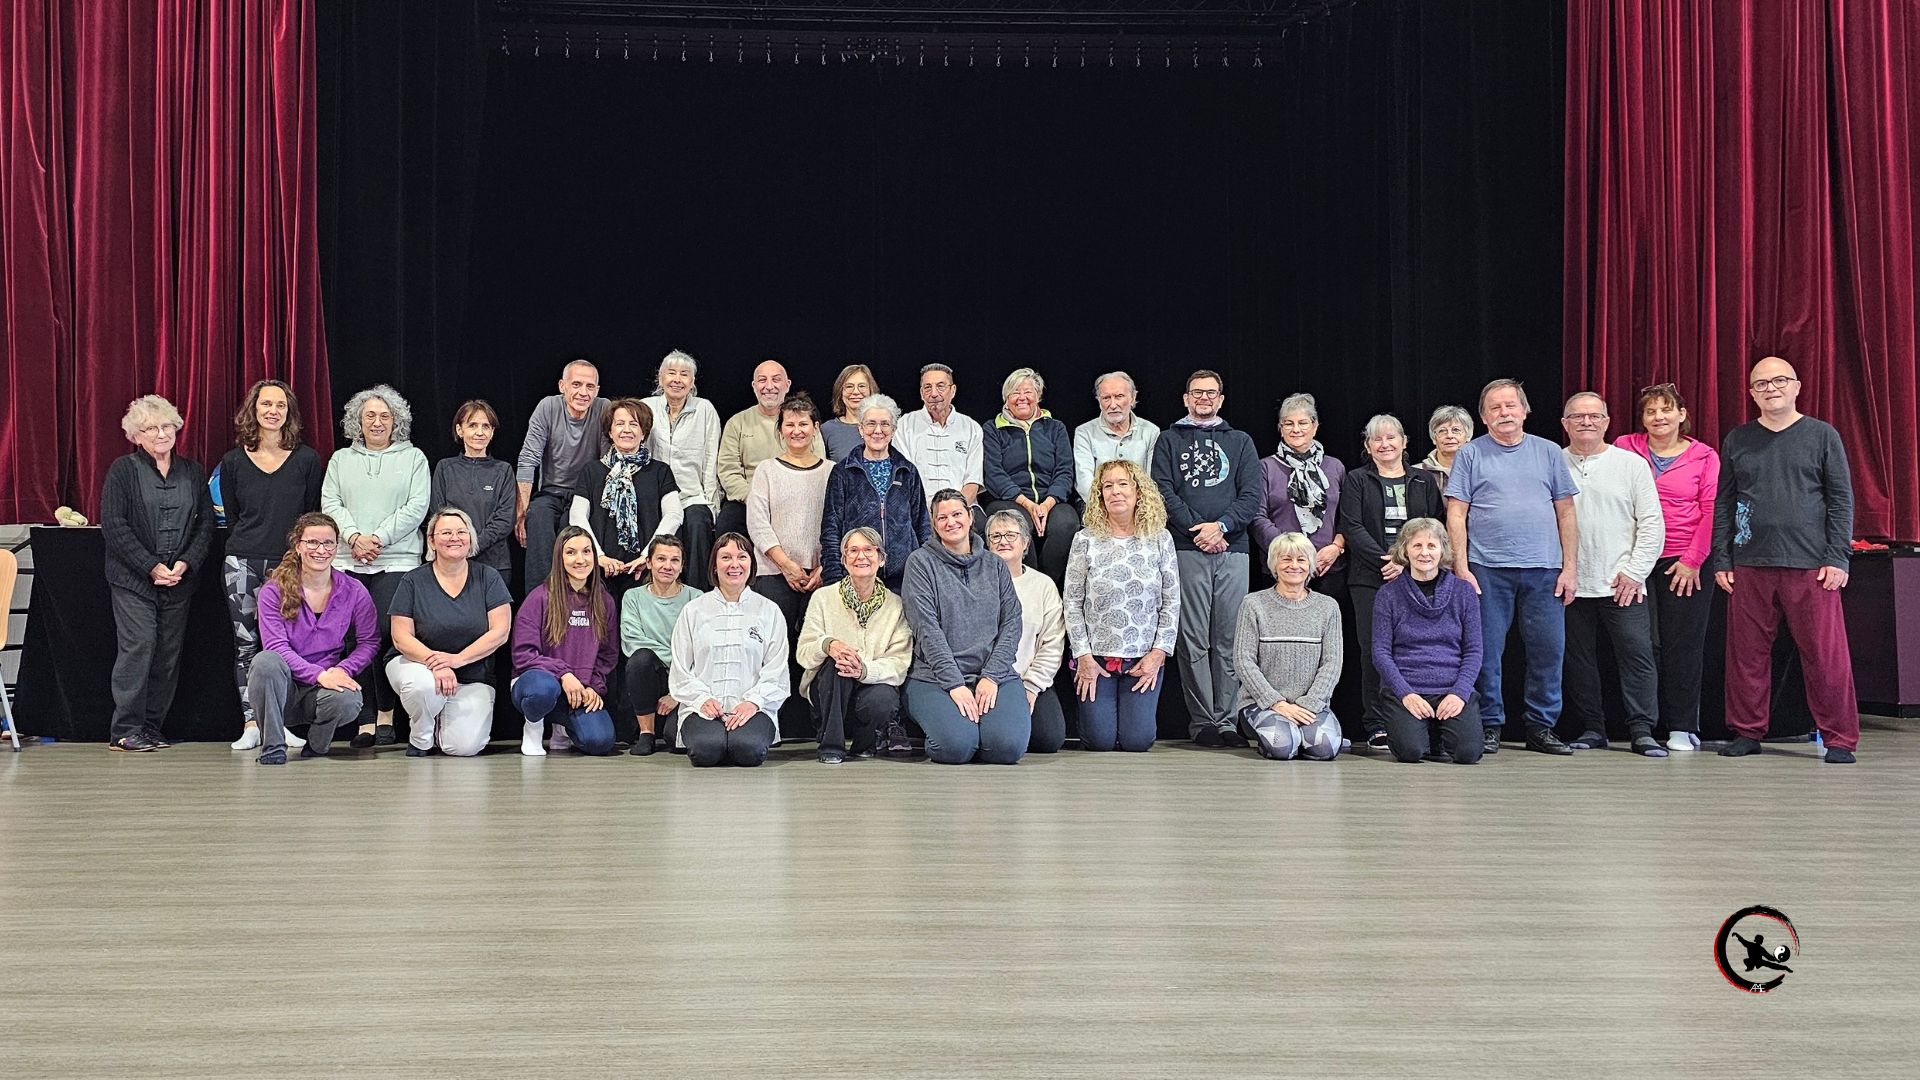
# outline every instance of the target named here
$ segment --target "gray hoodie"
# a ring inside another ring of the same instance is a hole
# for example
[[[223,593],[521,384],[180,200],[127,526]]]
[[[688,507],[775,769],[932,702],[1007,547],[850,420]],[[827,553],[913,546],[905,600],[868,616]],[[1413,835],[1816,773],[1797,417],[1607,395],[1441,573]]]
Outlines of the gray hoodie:
[[[935,537],[907,558],[901,597],[915,640],[909,678],[933,683],[949,691],[977,677],[986,677],[998,685],[1017,692],[1020,688],[1014,664],[1022,630],[1022,607],[1007,566],[974,535],[969,555],[951,553]]]
[[[372,450],[358,440],[334,452],[328,462],[321,489],[321,510],[334,518],[340,527],[340,543],[333,566],[342,571],[364,573],[410,570],[422,564],[423,551],[421,527],[427,513],[430,491],[430,467],[423,453],[402,439],[381,450]],[[383,546],[379,558],[365,567],[353,561],[348,541],[355,533],[376,536]]]

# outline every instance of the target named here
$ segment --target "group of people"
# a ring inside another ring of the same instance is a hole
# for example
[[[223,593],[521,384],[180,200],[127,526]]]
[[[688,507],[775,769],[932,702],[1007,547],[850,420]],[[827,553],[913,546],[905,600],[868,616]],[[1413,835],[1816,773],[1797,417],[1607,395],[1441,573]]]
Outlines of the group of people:
[[[1607,402],[1582,391],[1563,407],[1564,447],[1524,432],[1530,402],[1515,380],[1489,382],[1473,415],[1449,404],[1428,419],[1433,452],[1412,463],[1405,426],[1389,413],[1369,419],[1354,469],[1325,450],[1314,397],[1295,393],[1278,406],[1279,448],[1268,458],[1224,418],[1225,380],[1205,369],[1186,377],[1182,415],[1163,430],[1137,414],[1138,388],[1124,371],[1095,380],[1099,416],[1071,431],[1042,405],[1046,380],[1027,367],[1002,382],[1002,409],[984,425],[957,410],[953,369],[932,363],[919,371],[920,409],[905,415],[864,364],[838,374],[826,419],[775,360],[753,372],[754,405],[724,421],[698,390],[698,363],[678,350],[660,363],[652,397],[603,398],[596,366],[576,359],[533,411],[515,464],[489,455],[500,418],[484,400],[463,403],[452,419],[461,454],[431,465],[412,442],[407,401],[387,384],[354,394],[341,416],[347,443],[325,462],[301,440],[300,407],[284,382],[255,384],[234,420],[238,445],[220,461],[217,510],[204,469],[173,452],[182,417],[157,395],[133,401],[122,424],[135,449],[108,470],[101,515],[118,642],[111,747],[158,750],[177,674],[189,581],[204,569],[217,513],[229,524],[224,568],[245,729],[234,744],[269,764],[325,754],[342,726],[357,748],[396,742],[395,708],[408,716],[408,755],[476,755],[491,738],[498,652],[509,643],[505,689],[524,721],[522,753],[683,750],[695,766],[760,764],[788,721],[812,719],[823,763],[908,749],[911,724],[933,761],[1008,763],[1062,748],[1070,725],[1056,683],[1067,665],[1081,744],[1090,751],[1150,749],[1165,663],[1176,661],[1194,743],[1327,761],[1352,744],[1332,706],[1349,632],[1359,645],[1360,743],[1403,762],[1474,763],[1502,746],[1506,640],[1516,629],[1525,653],[1524,744],[1552,756],[1608,746],[1597,641],[1612,644],[1630,749],[1649,758],[1697,748],[1703,643],[1713,584],[1728,595],[1728,756],[1759,752],[1768,726],[1771,644],[1783,618],[1806,658],[1809,699],[1831,762],[1852,761],[1859,730],[1838,591],[1847,581],[1852,505],[1845,453],[1832,426],[1797,413],[1798,376],[1784,359],[1764,358],[1748,379],[1760,418],[1728,433],[1718,451],[1690,437],[1684,400],[1671,383],[1645,388],[1634,405],[1640,430],[1609,444]],[[518,615],[509,582],[512,542],[528,551]],[[1254,551],[1273,586],[1250,594]]]

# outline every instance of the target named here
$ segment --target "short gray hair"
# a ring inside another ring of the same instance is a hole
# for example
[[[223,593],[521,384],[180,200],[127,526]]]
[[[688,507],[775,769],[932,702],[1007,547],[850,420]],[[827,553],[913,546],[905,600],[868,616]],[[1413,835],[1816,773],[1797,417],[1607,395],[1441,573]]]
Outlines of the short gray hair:
[[[1023,541],[1031,545],[1031,534],[1028,519],[1024,512],[1016,510],[1000,510],[989,516],[986,523],[987,531],[991,532],[995,522],[1005,520],[1013,522],[1021,534]]]
[[[1371,416],[1363,428],[1363,450],[1381,429],[1389,426],[1405,440],[1406,434],[1404,426],[1394,414],[1382,413]]]
[[[349,399],[343,410],[342,429],[350,441],[363,441],[361,414],[369,401],[378,399],[387,406],[394,419],[393,442],[409,441],[413,417],[409,403],[389,384],[382,383],[358,392]]]
[[[1319,422],[1316,399],[1312,394],[1303,392],[1292,394],[1283,399],[1279,407],[1278,418],[1283,420],[1288,414],[1298,411],[1305,412],[1315,423]]]
[[[884,569],[886,560],[885,543],[878,531],[868,526],[860,526],[846,532],[841,538],[839,550],[843,565],[847,558],[847,547],[854,538],[864,539],[879,551],[880,568]]]
[[[1450,568],[1455,558],[1446,528],[1439,520],[1429,517],[1419,517],[1407,521],[1401,528],[1389,552],[1389,556],[1392,562],[1404,568],[1411,566],[1407,553],[1407,546],[1413,538],[1423,535],[1432,535],[1438,538],[1441,547],[1440,564],[1442,569]]]
[[[1002,385],[1001,394],[1003,401],[1016,390],[1020,382],[1030,380],[1034,383],[1036,399],[1044,397],[1045,387],[1045,379],[1032,367],[1022,367],[1016,369],[1007,376]]]
[[[176,407],[163,397],[156,394],[149,394],[134,399],[128,406],[122,420],[123,435],[131,442],[145,427],[171,424],[177,431],[184,426],[184,421]]]
[[[1311,562],[1316,558],[1317,552],[1311,540],[1301,532],[1282,532],[1270,542],[1267,552],[1267,569],[1277,577],[1277,573],[1274,569],[1279,557],[1284,554],[1302,555]]]
[[[856,424],[863,420],[868,412],[878,409],[887,413],[892,423],[897,426],[902,416],[899,406],[891,396],[879,393],[873,393],[863,399],[854,418]]]
[[[1101,386],[1104,382],[1116,379],[1124,380],[1127,385],[1130,396],[1137,398],[1138,393],[1136,381],[1125,370],[1116,370],[1102,375],[1096,378],[1093,385],[1093,391],[1097,400]]]
[[[918,374],[923,377],[930,372],[939,372],[947,374],[952,380],[954,377],[954,372],[951,367],[943,363],[936,362],[923,365],[920,369]]]
[[[1532,410],[1528,397],[1521,382],[1511,378],[1499,378],[1491,381],[1483,387],[1478,400],[1477,406],[1484,414],[1486,397],[1497,390],[1510,388],[1514,390],[1525,413],[1530,414]]]
[[[656,370],[656,393],[660,392],[661,376],[668,365],[675,364],[687,367],[692,375],[697,387],[698,369],[698,361],[689,354],[677,348],[670,351],[661,361]]]
[[[1430,416],[1428,427],[1430,438],[1436,435],[1440,427],[1447,423],[1457,423],[1470,438],[1474,429],[1474,419],[1462,406],[1448,404],[1437,407]]]
[[[1573,401],[1582,398],[1590,398],[1599,403],[1600,411],[1603,415],[1610,415],[1606,400],[1599,393],[1589,390],[1581,390],[1569,396],[1563,406],[1563,415],[1571,406]]]
[[[583,366],[587,367],[595,372],[596,381],[599,377],[600,373],[596,364],[590,360],[582,357],[569,360],[565,363],[559,377],[561,381],[565,380],[569,371],[576,366]]]

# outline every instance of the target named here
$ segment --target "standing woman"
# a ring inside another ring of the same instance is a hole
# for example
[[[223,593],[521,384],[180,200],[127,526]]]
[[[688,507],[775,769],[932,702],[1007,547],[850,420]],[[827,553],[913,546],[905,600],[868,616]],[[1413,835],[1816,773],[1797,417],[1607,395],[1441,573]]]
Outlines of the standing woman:
[[[1016,509],[1027,517],[1031,534],[1035,537],[1032,563],[1043,569],[1056,583],[1063,579],[1074,536],[1082,525],[1074,502],[1074,463],[1071,431],[1041,406],[1045,380],[1031,367],[1018,368],[1002,382],[1003,409],[983,430],[984,491],[991,500],[984,509],[989,513]]]
[[[1388,555],[1405,522],[1417,518],[1445,519],[1442,475],[1426,469],[1408,469],[1405,463],[1406,438],[1402,424],[1391,414],[1378,414],[1369,419],[1362,435],[1369,462],[1345,475],[1338,523],[1351,555],[1347,579],[1354,612],[1361,681],[1362,719],[1369,750],[1383,752],[1389,749],[1390,700],[1381,696],[1380,674],[1373,663],[1372,632],[1379,589],[1403,573],[1403,566]]]
[[[250,671],[247,697],[260,726],[261,765],[284,764],[289,746],[300,748],[302,758],[328,755],[336,727],[352,722],[360,713],[363,691],[357,677],[374,662],[380,642],[377,617],[370,595],[354,576],[333,568],[332,561],[340,539],[337,525],[323,513],[300,514],[285,539],[288,550],[259,591],[258,623],[261,646]],[[312,745],[291,736],[288,725],[307,726]]]
[[[511,570],[510,550],[515,528],[517,504],[514,464],[491,457],[487,451],[498,427],[498,415],[488,402],[476,398],[463,403],[456,412],[452,429],[463,450],[460,455],[444,458],[435,464],[430,478],[430,507],[454,507],[466,512],[479,528],[473,561],[492,567],[505,578]]]
[[[669,693],[683,706],[679,735],[692,766],[709,767],[727,763],[748,768],[760,765],[778,736],[777,715],[788,694],[788,646],[779,609],[771,601],[748,588],[753,568],[752,542],[739,533],[723,533],[714,543],[710,572],[715,589],[697,597],[683,609],[673,628]]]
[[[819,760],[826,764],[842,764],[847,758],[850,727],[852,756],[858,758],[872,757],[882,731],[896,716],[913,644],[901,601],[878,580],[885,554],[878,533],[864,526],[850,531],[841,542],[841,556],[848,575],[837,585],[813,593],[796,646],[796,660],[805,672],[799,692],[810,701],[819,722]]]
[[[655,536],[677,532],[683,520],[681,493],[672,470],[651,454],[650,437],[656,415],[644,401],[623,397],[608,404],[603,421],[609,448],[604,458],[583,466],[571,503],[568,524],[586,530],[595,547],[598,566],[616,600],[636,584],[645,566],[644,552]]]
[[[235,643],[235,675],[243,706],[244,729],[231,748],[245,751],[261,745],[261,734],[247,689],[252,661],[261,647],[257,623],[256,596],[269,571],[287,555],[286,542],[296,518],[320,508],[323,465],[318,453],[301,442],[302,423],[296,397],[285,382],[264,379],[254,385],[234,418],[237,446],[226,453],[219,466],[223,505],[230,530],[224,556],[224,578]],[[304,744],[294,735],[286,743],[297,749]]]
[[[914,653],[905,694],[908,712],[923,727],[928,757],[940,764],[1017,764],[1031,739],[1032,717],[1014,666],[1022,632],[1023,609],[1004,562],[973,543],[971,512],[963,492],[949,488],[935,493],[931,506],[935,538],[909,557],[902,600],[914,638]]]
[[[391,605],[391,635],[395,654],[386,663],[387,676],[411,720],[408,757],[428,756],[436,744],[449,756],[476,756],[490,739],[495,695],[492,676],[492,656],[508,638],[512,624],[511,597],[502,577],[490,567],[470,561],[474,528],[464,511],[445,507],[426,522],[434,561],[403,574]]]
[[[870,368],[864,364],[850,364],[843,368],[835,381],[830,401],[834,416],[820,426],[829,464],[836,463],[862,447],[863,441],[859,424],[861,405],[870,394],[877,392],[876,380]]]
[[[1475,690],[1484,651],[1478,594],[1444,567],[1452,565],[1452,551],[1445,527],[1438,519],[1423,516],[1409,521],[1393,545],[1392,558],[1404,571],[1380,590],[1372,646],[1373,660],[1384,685],[1390,745],[1395,760],[1408,764],[1422,761],[1476,764],[1484,751],[1483,731]]]
[[[1338,596],[1343,579],[1327,577],[1341,567],[1347,541],[1338,533],[1337,516],[1346,469],[1339,460],[1327,454],[1317,438],[1319,423],[1316,400],[1311,394],[1295,393],[1282,400],[1277,422],[1281,442],[1275,453],[1262,462],[1263,499],[1250,527],[1258,550],[1267,550],[1280,534],[1295,531],[1305,534],[1315,547],[1314,579],[1319,590]]]
[[[831,466],[813,449],[817,413],[810,397],[803,392],[789,396],[781,406],[780,428],[784,452],[755,466],[745,509],[748,533],[754,545],[756,572],[752,587],[779,606],[791,634],[796,636],[811,593],[822,583],[821,524]]]
[[[526,721],[520,752],[527,756],[544,756],[543,737],[547,723],[568,728],[572,746],[583,753],[601,757],[613,752],[613,725],[607,702],[608,680],[618,659],[617,610],[602,580],[591,534],[577,526],[567,526],[557,535],[549,579],[529,593],[513,626],[512,659],[515,676],[510,689],[513,704]]]
[[[1095,502],[1089,505],[1068,564],[1064,602],[1066,630],[1073,653],[1081,743],[1087,750],[1146,752],[1156,737],[1162,670],[1177,641],[1180,598],[1177,564],[1162,497],[1143,469],[1129,459],[1103,463],[1094,473]]]
[[[1241,726],[1263,755],[1280,761],[1302,756],[1314,760],[1332,760],[1341,751],[1342,729],[1329,704],[1343,664],[1343,638],[1337,601],[1308,589],[1318,554],[1311,540],[1296,531],[1277,536],[1268,547],[1268,567],[1276,582],[1274,589],[1250,594],[1241,607],[1235,639],[1235,670],[1241,681],[1238,709]]]
[[[859,527],[872,528],[883,537],[885,571],[882,578],[889,588],[899,593],[907,559],[929,540],[930,532],[924,491],[918,470],[891,442],[900,417],[898,406],[885,394],[872,394],[860,405],[861,450],[837,462],[829,476],[821,527],[822,583],[833,584],[846,575],[839,561],[839,538]]]
[[[1029,573],[1024,561],[1030,545],[1026,516],[1016,510],[1002,510],[988,517],[986,538],[989,549],[1006,564],[1022,607],[1022,630],[1013,668],[1023,683],[1032,724],[1027,752],[1050,754],[1058,752],[1066,738],[1066,719],[1053,684],[1064,656],[1066,634],[1061,595],[1051,579],[1039,571]]]
[[[1456,455],[1472,438],[1474,419],[1463,407],[1456,405],[1442,405],[1434,410],[1429,421],[1429,433],[1434,449],[1415,467],[1435,474],[1438,484],[1443,492]]]
[[[1662,720],[1668,729],[1667,749],[1678,751],[1699,749],[1699,706],[1706,628],[1712,605],[1711,590],[1701,588],[1701,568],[1710,553],[1715,502],[1719,484],[1720,462],[1716,449],[1687,436],[1690,426],[1684,404],[1674,383],[1651,386],[1639,392],[1636,407],[1644,431],[1621,436],[1615,443],[1645,458],[1652,469],[1666,528],[1665,546],[1649,578],[1648,594],[1651,610]]]
[[[688,583],[705,589],[716,514],[722,498],[718,475],[718,452],[722,423],[712,403],[697,395],[697,360],[678,349],[669,352],[658,367],[656,394],[643,400],[650,411],[649,432],[646,442],[652,458],[666,463],[674,476],[683,514],[682,527],[686,546]]]
[[[655,537],[646,552],[646,568],[641,587],[629,590],[621,601],[621,648],[624,655],[623,680],[627,712],[636,718],[638,731],[629,754],[642,757],[655,753],[657,736],[671,747],[675,733],[670,725],[678,702],[669,694],[668,677],[672,661],[671,638],[680,612],[702,592],[681,582],[685,546],[677,536],[665,534]]]
[[[206,557],[212,534],[214,513],[203,466],[173,452],[183,421],[177,409],[157,394],[134,399],[122,419],[123,433],[137,448],[114,461],[106,472],[101,502],[101,531],[106,554],[105,571],[114,616],[117,654],[110,681],[115,706],[110,723],[110,750],[151,752],[169,745],[160,731],[176,691],[180,656],[195,577]]]
[[[333,566],[355,576],[371,595],[380,618],[383,649],[390,633],[388,615],[403,575],[419,566],[422,558],[421,525],[429,508],[430,470],[425,456],[408,441],[412,418],[409,404],[391,386],[380,384],[353,395],[343,411],[342,428],[350,443],[331,454],[321,489],[321,510],[336,521],[343,535]],[[360,726],[351,743],[355,749],[394,743],[393,715],[397,697],[382,668],[376,668],[371,695],[364,695]]]

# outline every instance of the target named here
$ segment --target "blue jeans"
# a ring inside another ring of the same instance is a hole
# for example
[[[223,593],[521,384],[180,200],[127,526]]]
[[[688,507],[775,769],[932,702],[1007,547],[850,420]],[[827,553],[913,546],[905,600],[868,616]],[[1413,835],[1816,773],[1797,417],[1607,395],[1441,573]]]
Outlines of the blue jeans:
[[[1565,639],[1564,603],[1552,594],[1560,571],[1556,568],[1497,568],[1472,564],[1469,568],[1481,586],[1480,599],[1484,652],[1477,688],[1482,726],[1497,730],[1504,728],[1503,659],[1509,631],[1517,623],[1526,659],[1525,721],[1529,730],[1554,728],[1560,719],[1562,706],[1562,670]]]
[[[569,706],[559,680],[545,670],[528,670],[514,681],[511,691],[512,704],[529,723],[544,721],[566,727],[578,752],[595,756],[611,754],[614,744],[612,718],[605,708],[590,711]]]
[[[1122,659],[1122,673],[1105,675],[1095,683],[1095,700],[1078,702],[1079,730],[1083,748],[1092,751],[1110,751],[1116,749],[1131,752],[1144,752],[1150,749],[1157,734],[1157,705],[1166,676],[1165,666],[1153,688],[1143,693],[1135,693],[1132,689],[1137,677],[1125,674],[1125,668],[1132,666],[1134,659]],[[1105,658],[1095,657],[1096,663]]]
[[[984,713],[977,724],[963,716],[947,692],[932,682],[908,679],[905,697],[908,712],[924,731],[926,752],[936,764],[963,764],[975,761],[991,764],[1016,764],[1027,750],[1031,735],[1032,722],[1023,687],[1017,678],[1001,685],[993,708]]]

